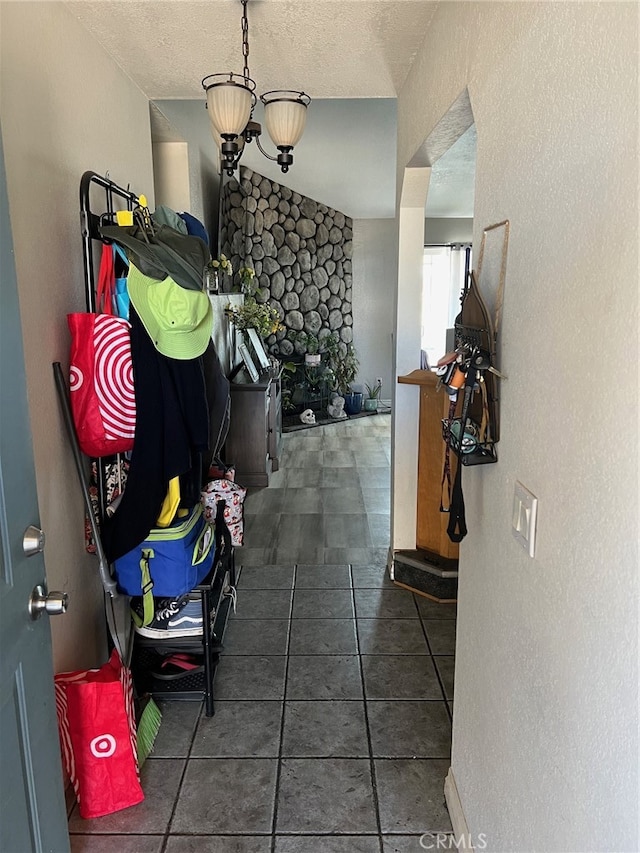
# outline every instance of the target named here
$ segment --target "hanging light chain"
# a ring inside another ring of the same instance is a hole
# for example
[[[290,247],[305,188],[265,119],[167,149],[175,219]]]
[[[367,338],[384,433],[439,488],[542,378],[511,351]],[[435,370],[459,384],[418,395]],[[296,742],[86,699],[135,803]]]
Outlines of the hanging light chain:
[[[244,65],[243,74],[245,78],[250,78],[249,63],[249,52],[248,33],[247,0],[242,0],[243,9],[242,20],[242,46],[244,61]]]
[[[291,132],[279,137],[276,146],[280,151],[276,158],[268,154],[260,143],[261,125],[252,119],[257,100],[255,93],[256,83],[250,76],[249,61],[249,29],[247,8],[249,0],[239,0],[242,4],[242,47],[244,64],[242,78],[236,73],[210,74],[201,81],[207,95],[207,107],[216,113],[214,118],[210,112],[213,134],[220,146],[223,167],[231,177],[242,153],[237,139],[242,138],[246,144],[255,139],[259,149],[264,156],[280,165],[282,171],[286,172],[293,161],[292,152],[304,129],[304,115],[300,115],[299,106],[305,112],[311,100],[305,93],[292,90],[273,90],[262,95],[261,99],[265,107],[265,118],[268,108],[281,112],[284,104],[285,114],[293,115]],[[242,88],[250,95],[249,118],[243,130],[239,130],[246,114],[246,97],[241,91]],[[268,126],[269,133],[275,143],[276,137]]]

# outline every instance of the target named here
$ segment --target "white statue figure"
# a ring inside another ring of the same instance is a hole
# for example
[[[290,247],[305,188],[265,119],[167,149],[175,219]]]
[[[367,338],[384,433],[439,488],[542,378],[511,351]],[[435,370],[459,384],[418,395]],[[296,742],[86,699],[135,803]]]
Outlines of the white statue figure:
[[[300,421],[304,424],[315,424],[316,420],[314,412],[310,409],[305,409],[300,415]]]
[[[328,416],[334,419],[345,419],[347,416],[344,411],[345,399],[335,392],[332,392],[329,403],[327,407]]]

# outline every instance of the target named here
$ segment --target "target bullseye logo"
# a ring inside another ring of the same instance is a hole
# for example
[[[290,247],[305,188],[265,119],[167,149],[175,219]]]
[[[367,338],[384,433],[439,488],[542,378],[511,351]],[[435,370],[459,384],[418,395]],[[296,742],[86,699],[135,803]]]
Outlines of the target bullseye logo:
[[[90,749],[95,758],[108,758],[116,751],[116,740],[111,734],[102,734],[95,738],[90,743]]]
[[[114,440],[120,438],[134,438],[136,411],[132,364],[127,321],[101,314],[96,318],[95,331],[95,387],[107,438]]]
[[[84,379],[82,371],[75,365],[71,365],[69,374],[70,382],[70,391],[74,392],[80,389],[83,383]]]

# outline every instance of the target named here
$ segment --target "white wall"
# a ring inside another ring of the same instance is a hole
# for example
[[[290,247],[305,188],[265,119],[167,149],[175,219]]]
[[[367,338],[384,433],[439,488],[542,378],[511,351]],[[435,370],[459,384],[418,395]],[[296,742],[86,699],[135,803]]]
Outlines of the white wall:
[[[158,100],[153,103],[169,123],[180,135],[188,147],[188,171],[190,202],[189,212],[202,221],[208,232],[214,253],[217,245],[218,217],[218,196],[220,181],[217,149],[210,132],[209,122],[206,114],[204,98],[198,102],[177,100]],[[186,208],[179,208],[180,212]]]
[[[397,227],[394,219],[361,219],[353,221],[353,294],[354,344],[360,360],[360,370],[356,383],[374,385],[376,377],[383,377],[382,399],[392,400],[392,337],[394,326],[393,316],[395,267],[397,254]]]
[[[488,851],[638,850],[638,476],[637,459],[638,385],[634,367],[630,382],[616,381],[609,353],[636,349],[638,336],[638,6],[634,3],[441,3],[430,32],[399,97],[398,176],[466,86],[478,131],[474,227],[477,246],[483,227],[508,217],[511,231],[501,339],[503,367],[510,379],[502,384],[502,431],[498,464],[463,472],[469,531],[461,552],[452,766],[471,834],[485,833]],[[537,552],[531,560],[510,535],[514,480],[519,479],[539,497]]]
[[[460,243],[471,242],[473,238],[473,218],[465,218],[427,217],[425,220],[425,226],[424,241],[425,245],[445,245],[451,243]]]
[[[67,312],[86,310],[79,215],[79,181],[86,169],[109,175],[113,180],[146,195],[153,205],[153,183],[148,101],[80,25],[62,2],[29,3],[1,3],[1,109],[7,178],[24,341],[26,368],[41,520],[46,536],[45,561],[49,588],[66,590],[70,597],[69,613],[52,621],[55,671],[102,664],[104,657],[104,619],[96,559],[84,553],[84,513],[80,490],[56,397],[51,364],[57,360],[68,366],[69,335],[66,322]]]
[[[416,547],[418,425],[420,392],[417,386],[397,384],[397,378],[420,368],[421,352],[421,313],[423,278],[423,261],[424,207],[431,174],[431,168],[407,168],[400,182],[401,191],[398,221],[398,252],[397,287],[394,308],[395,319],[393,376],[394,380],[392,403],[391,514],[391,550],[412,549]]]
[[[356,99],[314,99],[309,107],[304,135],[294,150],[294,163],[284,179],[278,165],[265,159],[254,144],[248,145],[241,162],[276,182],[284,180],[287,186],[303,195],[319,200],[353,218],[393,218],[396,145],[396,100],[387,98]],[[263,128],[263,147],[272,155],[277,152],[266,132],[262,105],[259,101],[254,115]]]
[[[186,142],[154,142],[152,146],[154,182],[156,205],[165,205],[177,212],[191,212],[191,198],[189,176],[189,167],[188,146]]]

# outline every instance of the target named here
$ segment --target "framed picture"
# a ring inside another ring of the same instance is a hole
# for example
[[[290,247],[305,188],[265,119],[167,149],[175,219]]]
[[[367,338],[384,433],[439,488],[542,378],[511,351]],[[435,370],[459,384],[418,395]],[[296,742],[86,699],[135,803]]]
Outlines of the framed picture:
[[[483,228],[482,238],[477,265],[477,285],[489,305],[494,304],[494,330],[496,335],[500,324],[502,305],[505,283],[510,223],[508,219],[503,221]]]
[[[259,373],[251,357],[251,355],[245,343],[241,343],[238,348],[243,360],[246,369],[253,382],[257,382],[259,379]]]
[[[264,349],[262,341],[255,328],[251,328],[247,330],[249,339],[250,341],[259,365],[264,370],[268,369],[270,365],[269,359]]]

